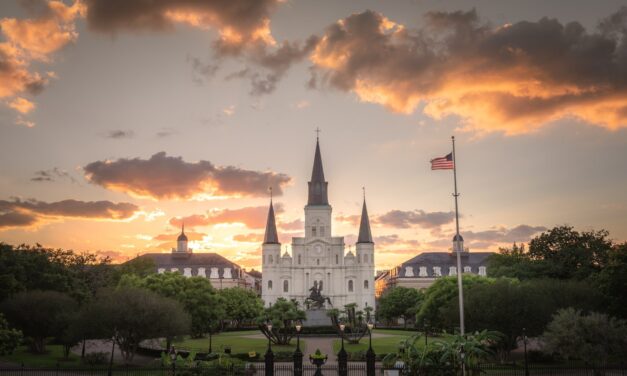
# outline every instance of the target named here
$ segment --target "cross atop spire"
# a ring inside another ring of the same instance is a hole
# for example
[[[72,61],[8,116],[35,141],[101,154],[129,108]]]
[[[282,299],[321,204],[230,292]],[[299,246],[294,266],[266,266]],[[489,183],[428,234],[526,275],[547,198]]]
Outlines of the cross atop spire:
[[[319,134],[321,131],[318,126],[315,130],[316,134],[316,136],[317,142],[319,139]]]
[[[328,184],[325,180],[320,149],[319,140],[317,137],[314,161],[311,179],[308,184],[309,188],[308,205],[328,205],[327,186]],[[319,132],[318,128],[317,132]]]

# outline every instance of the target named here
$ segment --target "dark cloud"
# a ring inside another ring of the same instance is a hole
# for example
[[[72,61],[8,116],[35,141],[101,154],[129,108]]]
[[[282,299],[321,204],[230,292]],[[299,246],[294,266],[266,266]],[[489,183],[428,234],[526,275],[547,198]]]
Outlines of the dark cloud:
[[[246,170],[231,166],[221,167],[204,160],[196,162],[186,162],[180,157],[168,157],[165,152],[160,152],[147,159],[120,159],[113,161],[99,161],[88,164],[84,168],[87,179],[91,182],[109,189],[123,192],[134,195],[159,199],[186,199],[203,194],[215,196],[223,196],[234,197],[243,196],[254,197],[267,196],[268,187],[272,187],[277,196],[283,194],[283,187],[291,181],[290,177],[280,173]]]
[[[509,133],[523,133],[541,126],[549,121],[571,115],[608,128],[627,127],[627,118],[621,110],[627,105],[627,6],[602,21],[596,30],[588,31],[578,22],[562,23],[555,19],[543,18],[535,22],[524,21],[497,27],[481,22],[475,11],[433,12],[428,14],[422,29],[412,29],[392,22],[379,13],[367,11],[347,17],[328,27],[311,55],[314,74],[310,85],[322,85],[356,93],[362,101],[379,103],[397,112],[411,113],[424,101],[424,112],[436,118],[454,114],[464,118],[468,127],[483,131],[503,131]]]
[[[271,43],[271,37],[269,27],[269,15],[279,0],[163,0],[141,1],[111,0],[86,0],[88,25],[91,29],[106,32],[114,32],[122,30],[139,31],[144,30],[163,31],[172,29],[176,23],[180,23],[203,29],[213,28],[218,30],[221,36],[219,42],[220,48],[236,50],[246,43],[257,42]]]
[[[431,228],[438,227],[442,225],[450,223],[454,220],[455,216],[454,212],[426,212],[422,210],[405,211],[399,210],[392,210],[384,214],[377,216],[374,220],[374,222],[387,226],[397,228],[408,228],[415,225],[425,228]]]
[[[464,231],[463,235],[466,240],[477,242],[486,242],[486,241],[503,243],[526,242],[530,240],[535,235],[547,230],[547,228],[543,226],[532,226],[523,224],[509,229],[504,227],[501,227],[484,231]]]
[[[383,246],[394,244],[398,242],[400,237],[396,234],[392,234],[390,235],[375,236],[374,239],[375,244]]]
[[[55,202],[46,202],[34,200],[23,200],[15,199],[11,201],[0,200],[0,227],[27,226],[32,225],[46,218],[76,218],[99,219],[107,219],[118,220],[129,219],[139,211],[139,207],[130,203],[115,203],[108,201],[80,201],[71,199]]]
[[[52,182],[60,180],[68,180],[73,183],[77,183],[77,181],[66,171],[55,167],[55,168],[47,170],[40,170],[35,172],[34,176],[29,180],[37,182]]]
[[[247,207],[236,209],[224,209],[211,211],[205,214],[197,214],[184,217],[179,217],[171,218],[169,222],[172,226],[179,227],[184,223],[187,228],[202,226],[210,226],[218,224],[239,223],[244,224],[247,228],[256,229],[261,229],[265,228],[268,212],[268,206],[259,206],[255,207]],[[280,204],[274,204],[275,214],[279,214],[283,212],[283,206]]]
[[[203,63],[199,58],[187,55],[187,61],[191,64],[192,72],[192,80],[195,84],[200,85],[204,82],[208,81],[215,76],[216,73],[219,68],[219,64],[213,63]]]
[[[106,135],[107,138],[116,139],[129,139],[134,137],[135,135],[133,131],[131,130],[110,130]]]

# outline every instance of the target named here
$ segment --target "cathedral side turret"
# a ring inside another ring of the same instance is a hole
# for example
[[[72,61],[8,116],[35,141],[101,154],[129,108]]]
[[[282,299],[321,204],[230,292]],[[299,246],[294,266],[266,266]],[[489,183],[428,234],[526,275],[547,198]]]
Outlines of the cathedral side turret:
[[[334,308],[341,308],[348,303],[355,303],[362,309],[367,306],[374,308],[374,248],[364,196],[358,241],[355,247],[355,254],[347,252],[343,237],[333,236],[332,229],[332,208],[328,200],[328,182],[325,180],[319,142],[317,139],[311,179],[308,184],[308,200],[305,209],[305,237],[293,237],[291,246],[292,254],[281,255],[281,245],[278,240],[273,206],[271,199],[262,252],[263,277],[262,286],[262,298],[267,306],[271,305],[280,297],[297,300],[302,304],[309,296],[311,288],[316,285],[322,295],[329,298]]]

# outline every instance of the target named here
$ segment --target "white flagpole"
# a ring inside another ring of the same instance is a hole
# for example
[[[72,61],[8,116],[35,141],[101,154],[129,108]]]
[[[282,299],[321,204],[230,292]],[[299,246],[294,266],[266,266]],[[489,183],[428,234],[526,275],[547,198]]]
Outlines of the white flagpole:
[[[452,136],[454,175],[454,187],[455,209],[456,231],[456,238],[458,240],[454,242],[454,250],[457,254],[457,274],[459,305],[460,327],[460,333],[463,337],[465,334],[464,306],[462,276],[461,255],[463,243],[459,241],[460,234],[459,231],[458,199],[459,194],[457,188],[456,167],[455,138]]]

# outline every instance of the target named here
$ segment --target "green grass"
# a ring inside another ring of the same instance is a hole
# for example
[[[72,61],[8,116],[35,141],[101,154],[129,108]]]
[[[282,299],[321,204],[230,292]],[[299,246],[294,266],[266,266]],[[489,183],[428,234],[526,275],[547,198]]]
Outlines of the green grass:
[[[384,337],[373,337],[372,342],[373,350],[378,354],[390,353],[398,351],[399,344],[403,341],[417,333],[414,331],[405,331],[380,329],[380,330],[375,329],[373,333],[379,333],[389,335]],[[350,344],[345,341],[345,349],[347,352],[366,351],[369,345],[368,336],[366,335],[361,340],[359,344]],[[335,352],[339,352],[341,345],[341,339],[334,340],[333,347]],[[422,349],[424,346],[424,337],[421,336],[415,343],[417,348]],[[429,337],[428,341],[439,340],[447,340],[443,337],[434,338]]]
[[[60,345],[46,345],[46,353],[42,354],[34,354],[25,346],[20,346],[10,355],[6,355],[0,356],[0,360],[7,362],[18,364],[18,365],[23,363],[26,367],[51,368],[56,367],[57,363],[58,363],[60,367],[64,368],[81,366],[80,357],[71,353],[68,360],[63,358],[63,347]]]
[[[246,338],[250,336],[261,334],[261,331],[237,331],[233,332],[226,332],[218,334],[212,336],[212,351],[221,353],[225,346],[231,346],[231,353],[247,353],[253,351],[263,355],[266,351],[268,342],[265,337],[259,338]],[[186,337],[182,340],[174,341],[173,345],[177,348],[188,350],[195,350],[201,352],[207,352],[209,345],[209,337],[195,339]],[[273,351],[294,351],[296,346],[296,339],[294,338],[289,345],[284,346],[272,345]],[[301,350],[305,350],[305,341],[301,339]]]

